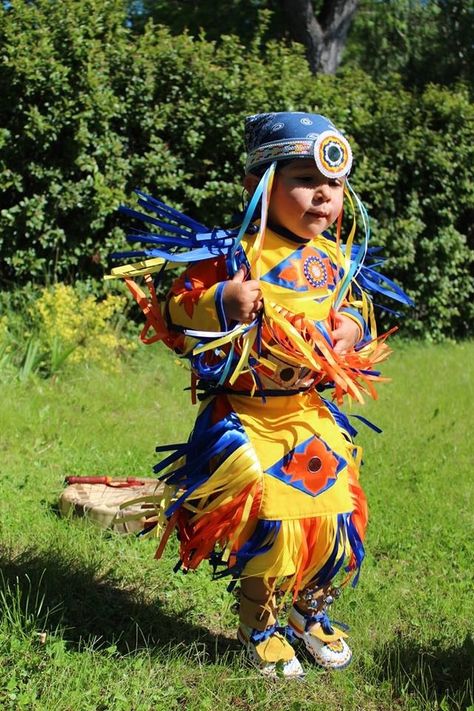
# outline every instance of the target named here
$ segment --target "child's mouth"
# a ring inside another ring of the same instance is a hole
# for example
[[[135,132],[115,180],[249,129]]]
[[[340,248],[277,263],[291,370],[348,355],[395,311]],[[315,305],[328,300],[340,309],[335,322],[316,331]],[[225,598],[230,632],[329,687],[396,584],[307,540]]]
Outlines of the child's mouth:
[[[329,215],[325,212],[319,211],[309,211],[308,214],[313,217],[326,219],[328,216]]]

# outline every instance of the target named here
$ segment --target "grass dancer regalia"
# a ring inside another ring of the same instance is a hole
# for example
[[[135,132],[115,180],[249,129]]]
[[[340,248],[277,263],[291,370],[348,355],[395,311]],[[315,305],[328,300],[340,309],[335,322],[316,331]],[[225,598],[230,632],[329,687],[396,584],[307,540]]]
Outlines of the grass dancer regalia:
[[[401,289],[381,273],[382,260],[369,244],[369,222],[366,210],[347,179],[352,158],[348,142],[324,117],[295,113],[253,116],[247,121],[248,169],[261,177],[237,229],[211,229],[150,196],[137,191],[139,210],[121,207],[122,213],[145,224],[127,237],[141,248],[114,254],[114,259],[128,262],[113,269],[111,276],[123,278],[146,317],[141,337],[146,344],[161,341],[191,363],[193,400],[201,402],[195,425],[187,443],[159,446],[156,451],[168,453],[154,468],[167,487],[167,496],[157,503],[157,528],[160,532],[159,558],[172,530],[178,529],[181,567],[194,570],[205,558],[211,562],[215,576],[254,577],[292,593],[294,599],[310,585],[319,589],[330,584],[341,569],[345,569],[344,585],[361,566],[367,515],[366,501],[358,480],[362,449],[353,442],[357,430],[339,408],[345,397],[361,403],[366,395],[376,398],[375,383],[382,380],[378,366],[389,355],[385,334],[377,336],[373,301],[382,295],[405,305],[411,302]],[[346,202],[354,218],[345,244],[341,239],[342,212],[333,235],[326,231],[304,240],[268,219],[275,173],[282,162],[312,156],[321,175],[343,176]],[[264,308],[249,322],[235,322],[228,319],[222,296],[227,282],[243,267],[248,278],[259,280]],[[331,335],[340,313],[354,320],[360,326],[360,339],[353,349],[342,355],[335,350]],[[165,270],[187,265],[173,284],[165,301],[157,299],[157,285]],[[306,131],[305,137],[279,138],[279,131],[297,133],[292,120]],[[305,122],[324,119],[323,130],[309,131]],[[356,241],[356,214],[363,227],[362,240]],[[142,276],[147,292],[135,280]],[[286,126],[279,116],[290,117]]]

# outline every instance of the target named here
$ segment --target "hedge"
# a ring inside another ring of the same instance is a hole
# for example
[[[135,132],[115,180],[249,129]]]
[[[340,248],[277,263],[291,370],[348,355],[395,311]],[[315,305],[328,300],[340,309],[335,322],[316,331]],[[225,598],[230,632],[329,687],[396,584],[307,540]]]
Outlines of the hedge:
[[[223,37],[218,44],[186,35],[172,36],[166,28],[148,24],[140,34],[128,28],[125,4],[120,0],[15,1],[0,8],[0,90],[4,98],[0,111],[0,275],[5,286],[39,284],[102,276],[109,251],[123,245],[123,229],[115,210],[122,201],[130,202],[133,188],[139,186],[210,224],[227,223],[241,202],[244,153],[242,134],[243,118],[250,113],[271,110],[309,110],[327,114],[350,136],[356,157],[352,180],[372,215],[373,243],[382,245],[390,275],[402,283],[417,305],[405,317],[404,332],[433,338],[467,336],[473,321],[471,265],[473,240],[474,186],[470,176],[474,162],[474,106],[462,88],[448,89],[431,85],[417,97],[404,88],[397,74],[376,82],[362,71],[343,73],[337,77],[311,76],[300,47],[256,40],[246,48],[233,36]]]

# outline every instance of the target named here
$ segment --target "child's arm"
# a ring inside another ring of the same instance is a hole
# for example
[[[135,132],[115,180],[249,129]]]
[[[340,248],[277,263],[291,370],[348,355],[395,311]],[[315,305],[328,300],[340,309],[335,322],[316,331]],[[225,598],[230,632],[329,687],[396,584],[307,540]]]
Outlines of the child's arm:
[[[186,329],[209,331],[222,331],[227,330],[226,316],[223,308],[222,297],[227,278],[227,271],[224,258],[218,258],[214,260],[207,260],[191,265],[173,283],[165,303],[164,314],[167,325],[170,332],[182,332]]]

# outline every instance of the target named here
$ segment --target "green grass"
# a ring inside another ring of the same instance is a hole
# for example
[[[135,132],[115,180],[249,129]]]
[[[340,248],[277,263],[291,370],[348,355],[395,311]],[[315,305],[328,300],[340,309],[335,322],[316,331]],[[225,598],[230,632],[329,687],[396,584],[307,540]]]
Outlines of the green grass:
[[[187,376],[161,348],[151,348],[116,375],[77,369],[66,379],[3,384],[0,415],[1,455],[0,539],[1,543],[0,704],[1,709],[88,710],[220,710],[419,709],[468,709],[473,703],[472,661],[474,656],[472,636],[474,615],[472,561],[473,517],[471,420],[472,416],[474,344],[430,346],[400,343],[385,371],[394,381],[380,387],[380,401],[355,408],[385,430],[381,436],[361,425],[359,437],[365,448],[363,479],[371,510],[366,559],[358,588],[347,590],[333,614],[350,624],[354,663],[347,671],[333,675],[310,668],[304,683],[263,680],[245,663],[235,639],[235,620],[225,582],[210,582],[207,566],[190,575],[172,574],[177,549],[173,543],[160,563],[153,561],[155,542],[102,532],[82,520],[64,520],[57,516],[57,500],[66,474],[149,475],[156,442],[184,441],[194,416],[186,391]],[[45,644],[38,634],[48,632]]]

